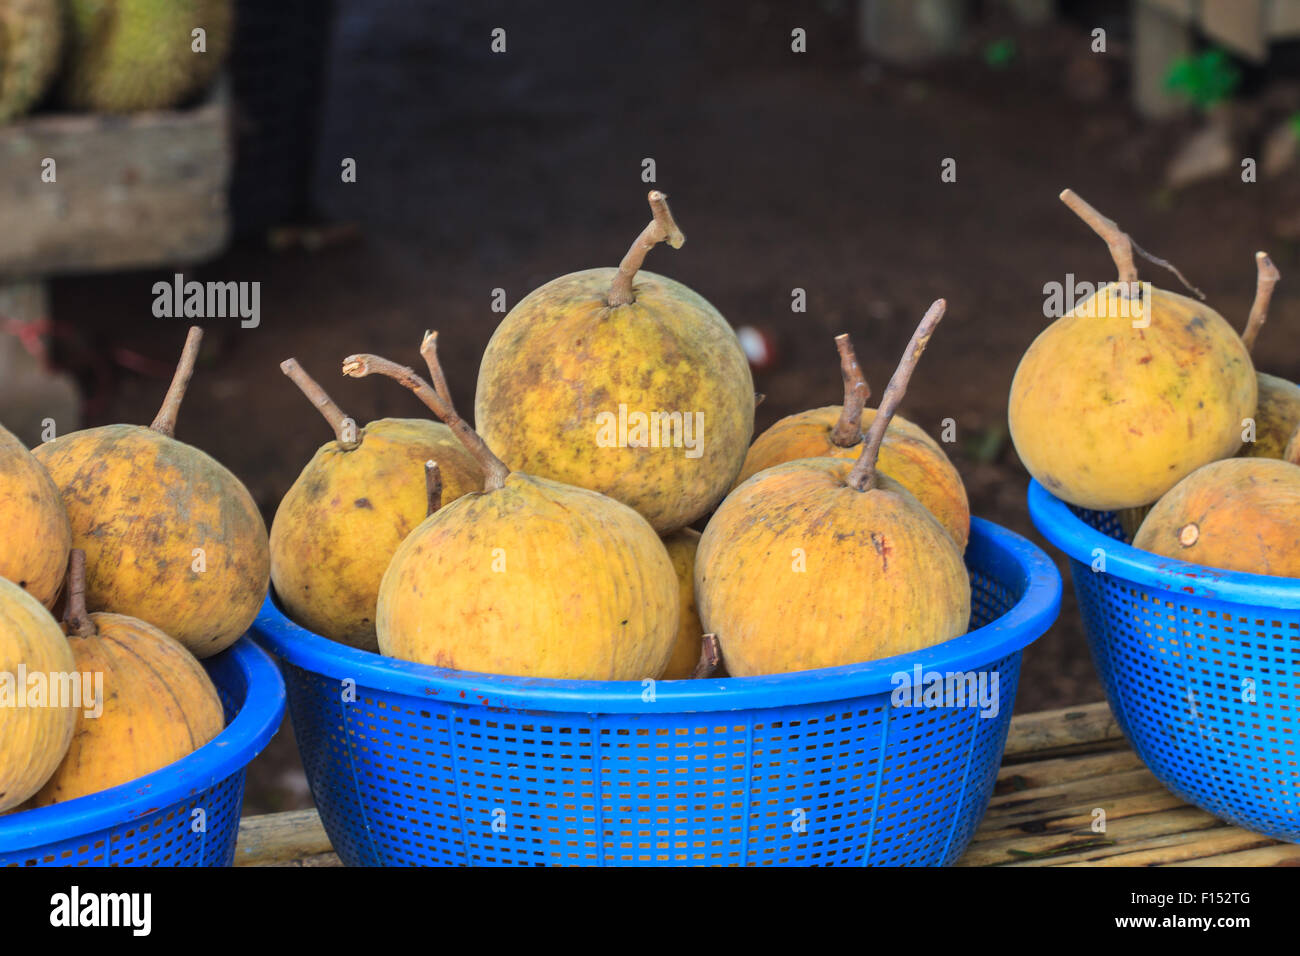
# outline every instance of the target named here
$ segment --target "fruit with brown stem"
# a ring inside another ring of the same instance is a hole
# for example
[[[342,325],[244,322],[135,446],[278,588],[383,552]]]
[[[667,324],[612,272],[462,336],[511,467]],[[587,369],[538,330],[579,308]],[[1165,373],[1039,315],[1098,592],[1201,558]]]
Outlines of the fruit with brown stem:
[[[923,318],[891,380],[856,461],[828,457],[795,460],[762,471],[736,489],[716,511],[701,537],[696,562],[696,590],[703,628],[717,635],[728,671],[738,677],[803,670],[863,662],[931,646],[966,632],[970,613],[970,579],[955,541],[933,516],[904,486],[878,469],[879,448],[921,354],[944,312],[945,302],[938,299]]]
[[[370,652],[379,650],[374,621],[382,576],[402,540],[427,517],[427,491],[423,468],[426,460],[438,461],[441,498],[450,501],[482,486],[482,469],[446,425],[426,419],[379,419],[359,429],[292,357],[281,364],[281,369],[297,385],[332,426],[336,438],[320,447],[281,501],[270,528],[271,578],[277,595],[289,617],[315,633]]]
[[[70,561],[65,625],[77,674],[94,676],[96,682],[94,702],[84,699],[76,712],[76,731],[62,763],[31,802],[32,808],[68,801],[132,781],[181,759],[216,737],[224,727],[224,713],[217,690],[197,659],[183,646],[153,626],[130,616],[110,613],[87,613],[85,601],[85,554],[73,548]]]
[[[512,469],[598,491],[636,508],[661,535],[687,525],[708,513],[725,494],[741,466],[752,433],[755,399],[749,364],[734,331],[710,303],[682,284],[640,269],[646,253],[660,241],[679,248],[685,239],[669,212],[665,196],[656,190],[648,194],[654,217],[616,269],[602,268],[573,273],[548,282],[518,302],[494,333],[482,359],[475,404],[476,423],[485,440]]]
[[[1068,189],[1061,199],[1106,240],[1119,271],[1119,282],[1108,284],[1045,329],[1035,340],[1019,363],[1011,388],[1009,418],[1012,440],[1027,470],[1054,495],[1074,505],[1095,510],[1113,510],[1150,504],[1198,467],[1236,453],[1242,442],[1242,422],[1256,413],[1257,381],[1250,357],[1240,338],[1218,313],[1193,299],[1138,283],[1130,237]]]
[[[42,787],[58,767],[71,742],[77,717],[73,703],[63,698],[51,698],[49,691],[60,683],[49,678],[72,673],[75,659],[65,636],[53,616],[31,593],[0,577],[0,815],[20,806]],[[39,674],[40,688],[32,687],[30,678]],[[31,692],[41,693],[39,700],[28,697]],[[20,670],[29,678],[18,683]]]
[[[353,378],[382,373],[411,389],[445,422],[480,463],[485,477],[483,492],[471,492],[434,511],[398,548],[380,586],[377,621],[379,647],[384,655],[457,670],[546,678],[628,680],[658,677],[669,659],[678,625],[678,583],[665,547],[646,520],[628,506],[596,492],[509,469],[441,396],[410,369],[372,355],[353,355],[344,360],[343,372]],[[442,373],[427,340],[423,351],[435,382]]]
[[[1300,387],[1284,378],[1257,371],[1258,391],[1258,404],[1254,419],[1254,441],[1245,440],[1240,455],[1247,457],[1282,458],[1290,437],[1300,425]],[[1267,320],[1269,307],[1274,287],[1281,277],[1268,255],[1262,251],[1256,253],[1257,275],[1256,291],[1248,321],[1241,338],[1248,351],[1252,353],[1260,330]]]
[[[735,485],[770,467],[792,460],[818,457],[857,458],[861,450],[864,429],[869,429],[878,411],[865,407],[870,394],[848,335],[836,336],[845,391],[843,405],[812,409],[782,418],[759,436],[750,448]],[[879,455],[879,469],[903,485],[929,509],[964,551],[969,535],[970,509],[962,478],[942,448],[922,428],[896,415],[885,432]]]
[[[145,620],[180,642],[199,658],[213,655],[234,643],[251,625],[266,595],[270,569],[267,531],[255,502],[239,479],[207,453],[173,438],[177,415],[197,357],[203,331],[195,326],[189,331],[182,357],[162,407],[151,426],[109,425],[68,433],[33,450],[58,487],[71,524],[73,545],[86,551],[88,571],[85,597],[91,610],[114,612]]]
[[[1204,466],[1181,481],[1153,505],[1134,538],[1133,546],[1153,553],[1201,565],[1239,572],[1300,578],[1300,549],[1295,548],[1300,536],[1300,467],[1287,461],[1256,457],[1224,459]]]
[[[0,578],[6,578],[30,593],[47,608],[53,608],[62,587],[71,541],[71,528],[57,487],[44,467],[13,434],[0,426],[0,574]]]

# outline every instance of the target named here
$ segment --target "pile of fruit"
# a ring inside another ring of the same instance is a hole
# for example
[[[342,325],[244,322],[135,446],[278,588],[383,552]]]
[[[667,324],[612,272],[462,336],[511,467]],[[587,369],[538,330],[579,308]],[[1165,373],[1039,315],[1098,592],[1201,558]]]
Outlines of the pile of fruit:
[[[216,689],[198,660],[230,647],[251,625],[268,587],[270,558],[265,525],[247,490],[234,475],[205,453],[172,437],[177,415],[199,351],[201,330],[193,328],[162,408],[151,426],[110,425],[62,435],[30,452],[0,427],[0,642],[0,813],[70,800],[131,781],[180,759],[214,738],[224,727],[223,710]]]
[[[1266,253],[1257,253],[1256,301],[1240,336],[1221,315],[1198,300],[1139,283],[1130,236],[1068,189],[1060,197],[1106,241],[1120,275],[1043,331],[1022,358],[1011,387],[1009,415],[1012,441],[1029,472],[1055,496],[1079,508],[1117,512],[1134,546],[1156,554],[1219,569],[1300,578],[1300,422],[1300,386],[1255,370],[1251,354],[1279,275]]]
[[[652,218],[617,268],[591,269],[556,278],[522,299],[497,328],[481,361],[472,428],[454,407],[431,332],[420,347],[431,378],[372,354],[352,355],[342,362],[346,376],[385,375],[408,387],[441,420],[383,419],[359,428],[291,358],[281,366],[330,423],[336,438],[320,448],[283,499],[271,527],[270,542],[273,589],[286,614],[312,631],[358,648],[448,669],[545,678],[628,680],[709,676],[720,666],[736,677],[859,663],[933,645],[966,632],[972,595],[963,556],[971,519],[962,481],[937,442],[895,413],[923,350],[945,312],[944,300],[935,301],[916,331],[877,409],[866,408],[868,389],[846,335],[838,338],[845,402],[784,418],[750,445],[756,400],[748,364],[734,331],[711,304],[684,285],[641,269],[646,254],[661,241],[677,249],[685,241],[660,192],[650,192]]]
[[[233,16],[233,0],[0,0],[0,125],[32,111],[51,91],[60,106],[80,111],[120,113],[175,107],[209,88],[229,49]]]

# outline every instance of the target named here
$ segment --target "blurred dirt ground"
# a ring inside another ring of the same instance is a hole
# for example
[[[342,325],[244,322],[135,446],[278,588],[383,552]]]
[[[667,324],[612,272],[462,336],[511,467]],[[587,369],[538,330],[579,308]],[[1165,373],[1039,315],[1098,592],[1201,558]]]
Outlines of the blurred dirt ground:
[[[357,223],[360,238],[319,250],[274,252],[255,236],[187,277],[262,282],[262,325],[253,331],[215,320],[176,433],[222,460],[246,481],[267,517],[329,429],[276,367],[292,354],[358,419],[424,413],[416,400],[390,382],[344,380],[336,371],[344,354],[369,350],[415,364],[422,330],[435,327],[456,400],[470,410],[479,355],[500,317],[490,309],[493,288],[505,289],[510,304],[556,274],[616,263],[647,217],[640,161],[651,156],[689,242],[677,253],[661,246],[647,264],[707,296],[732,322],[764,328],[778,344],[779,366],[757,375],[760,430],[787,413],[839,401],[840,383],[832,337],[849,330],[878,396],[914,325],[931,299],[947,297],[949,314],[926,353],[902,412],[938,436],[943,418],[958,423],[952,454],[967,483],[974,512],[1036,538],[1023,505],[1027,478],[1005,438],[1006,396],[1018,358],[1043,325],[1043,285],[1071,273],[1094,282],[1114,275],[1105,247],[1055,199],[1067,184],[1117,220],[1146,248],[1175,262],[1229,320],[1244,322],[1254,285],[1253,251],[1268,248],[1284,275],[1261,346],[1263,369],[1295,379],[1300,373],[1299,267],[1295,247],[1273,240],[1273,224],[1296,198],[1276,183],[1243,184],[1234,176],[1173,196],[1160,194],[1163,166],[1185,125],[1145,125],[1128,110],[1122,43],[1106,59],[1090,55],[1084,24],[1015,32],[1017,56],[997,70],[978,55],[989,36],[973,34],[966,54],[939,67],[909,73],[870,64],[857,52],[849,5],[575,3],[524,13],[492,1],[455,13],[433,3],[423,16],[401,0],[353,0],[341,6],[314,194],[329,219]],[[170,364],[184,339],[183,321],[165,328],[150,314],[152,284],[163,272],[61,280],[55,286],[54,317],[75,325],[101,356],[122,347]],[[1060,624],[1026,652],[1017,705],[1022,712],[1101,699],[1068,586]],[[287,730],[252,768],[249,812],[292,808],[310,801]],[[166,380],[122,372],[94,411],[95,421],[150,421]],[[492,56],[487,37],[495,25],[507,28],[508,53]],[[337,182],[342,157],[357,159],[358,183]],[[793,26],[808,30],[808,53],[789,52]],[[807,290],[807,314],[790,313],[791,289]],[[939,181],[944,158],[956,159],[956,183]],[[1174,280],[1150,267],[1144,276],[1169,287]]]

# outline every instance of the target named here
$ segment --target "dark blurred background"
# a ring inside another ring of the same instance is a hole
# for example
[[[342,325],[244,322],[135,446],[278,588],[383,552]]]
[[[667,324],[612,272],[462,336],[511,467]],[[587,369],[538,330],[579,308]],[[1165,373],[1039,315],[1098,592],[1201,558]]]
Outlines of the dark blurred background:
[[[950,309],[909,391],[902,413],[938,437],[944,418],[956,420],[958,441],[947,449],[965,478],[974,512],[1035,538],[1023,503],[1027,479],[1006,436],[1006,394],[1019,357],[1043,325],[1043,285],[1072,273],[1091,282],[1114,276],[1105,246],[1055,198],[1068,185],[1118,221],[1147,249],[1176,263],[1230,322],[1244,323],[1254,286],[1253,252],[1267,249],[1284,275],[1260,349],[1261,369],[1300,378],[1300,317],[1295,316],[1300,200],[1294,157],[1300,125],[1300,3],[968,1],[570,1],[548,4],[423,0],[242,1],[222,94],[232,150],[216,257],[163,259],[125,271],[22,265],[22,277],[48,289],[45,361],[75,381],[87,424],[152,419],[188,322],[154,318],[152,283],[182,270],[188,279],[261,282],[261,326],[244,330],[237,319],[205,321],[206,345],[176,435],[218,457],[247,483],[267,517],[329,429],[276,366],[293,354],[357,420],[423,413],[413,397],[386,382],[344,380],[336,371],[343,355],[368,350],[416,364],[422,330],[434,327],[459,407],[470,410],[479,356],[501,316],[490,309],[496,287],[511,303],[556,274],[616,263],[647,218],[642,162],[649,157],[689,240],[679,252],[660,246],[647,264],[705,294],[734,325],[757,329],[771,345],[771,363],[756,370],[759,431],[786,414],[841,400],[833,335],[848,330],[878,395],[927,303],[946,296]],[[1060,624],[1027,651],[1017,706],[1023,712],[1102,699],[1068,587]],[[289,809],[310,801],[287,731],[253,767],[249,811]],[[791,313],[793,288],[807,290],[807,314]],[[1149,266],[1144,277],[1173,288],[1176,280]],[[493,29],[505,29],[506,52],[491,51]],[[356,182],[340,179],[345,158],[356,161]],[[806,53],[792,50],[793,30],[804,30]],[[955,183],[940,179],[946,159],[955,160]],[[1243,182],[1243,159],[1258,171]]]

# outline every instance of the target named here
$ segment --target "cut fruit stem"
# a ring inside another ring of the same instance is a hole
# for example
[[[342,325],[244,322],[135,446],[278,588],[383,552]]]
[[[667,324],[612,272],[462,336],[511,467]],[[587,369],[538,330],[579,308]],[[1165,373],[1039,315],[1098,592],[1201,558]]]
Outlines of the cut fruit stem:
[[[154,430],[169,437],[173,436],[180,408],[197,361],[204,330],[197,326],[192,326],[188,331],[183,351],[167,393],[158,413],[150,427]]]
[[[932,304],[915,331],[899,364],[889,382],[867,434],[862,451],[847,478],[847,485],[863,493],[874,488],[878,482],[877,460],[888,426],[902,401],[912,375],[926,346],[946,311],[946,300],[938,299]]]
[[[355,435],[355,422],[344,413],[318,382],[311,377],[299,364],[296,359],[291,357],[280,363],[281,371],[291,379],[328,422],[335,433],[336,440],[343,450],[349,451],[359,446],[360,442],[357,438],[348,438],[349,431],[348,424],[352,424],[351,432]]]
[[[647,197],[652,210],[653,219],[643,230],[624,257],[611,284],[607,303],[612,307],[630,304],[635,301],[633,289],[633,280],[642,266],[648,252],[661,242],[666,242],[674,249],[680,248],[685,242],[685,237],[676,223],[668,207],[666,195],[658,190],[651,190]]]
[[[849,335],[845,333],[834,338],[840,356],[844,390],[842,410],[840,416],[831,433],[832,441],[839,447],[850,448],[862,440],[861,417],[870,396],[870,388],[860,368]]]

